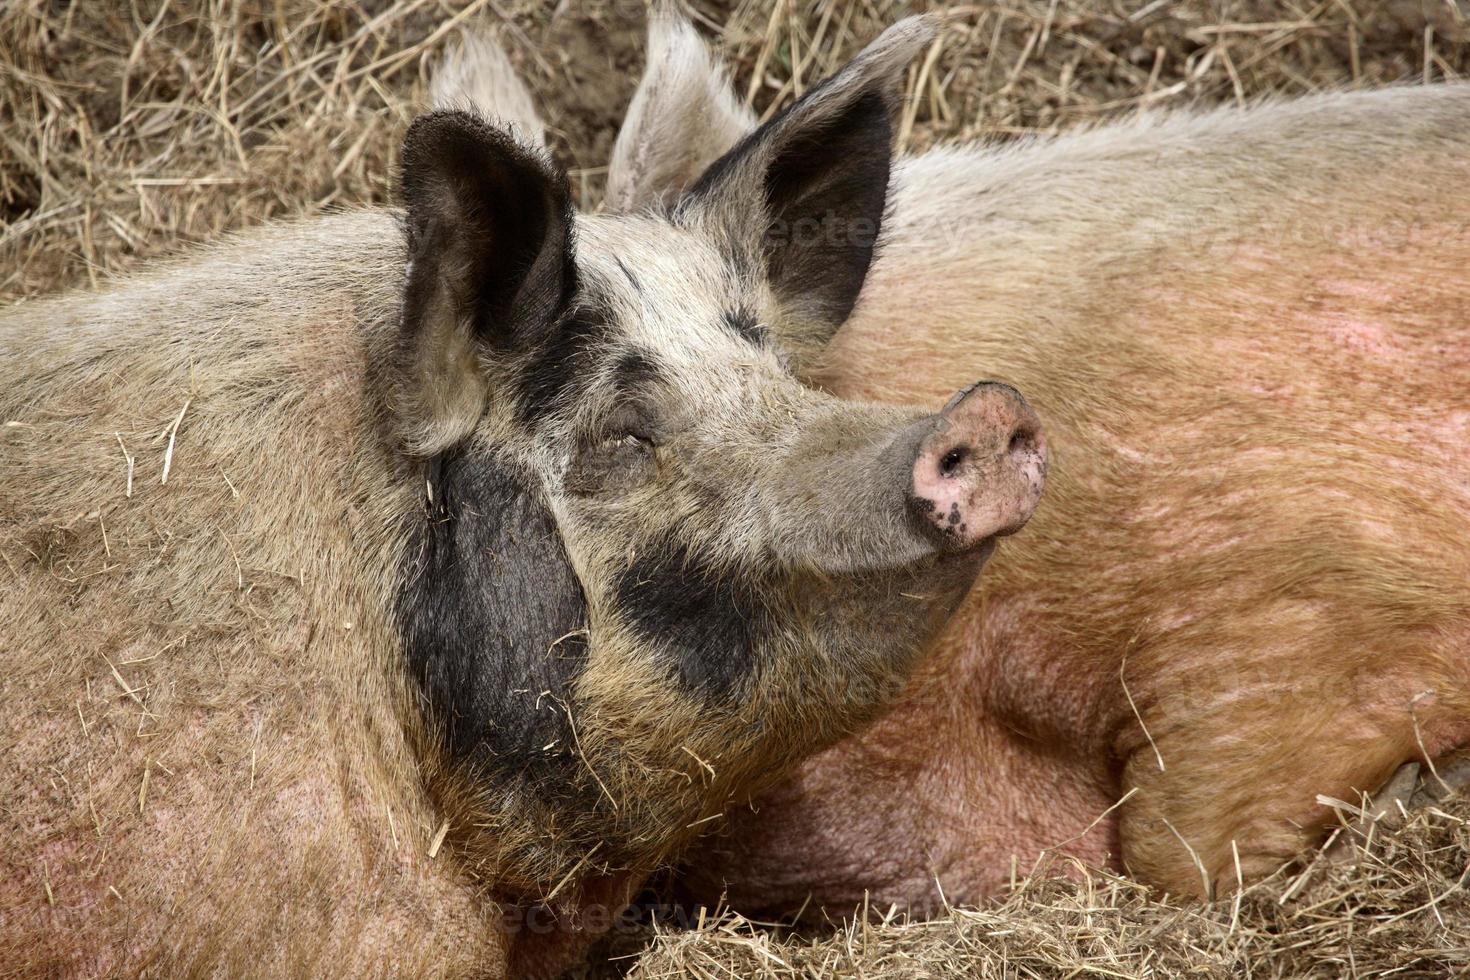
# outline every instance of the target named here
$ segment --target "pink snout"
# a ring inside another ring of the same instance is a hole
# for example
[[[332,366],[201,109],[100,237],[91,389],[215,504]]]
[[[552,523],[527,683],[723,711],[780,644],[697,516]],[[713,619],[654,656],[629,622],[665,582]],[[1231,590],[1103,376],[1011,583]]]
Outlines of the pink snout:
[[[992,537],[1015,533],[1027,523],[1040,500],[1048,464],[1048,453],[1039,418],[1016,389],[1001,382],[981,381],[958,393],[940,414],[935,429],[920,442],[912,473],[911,505],[920,519],[950,547],[962,549],[977,545]]]

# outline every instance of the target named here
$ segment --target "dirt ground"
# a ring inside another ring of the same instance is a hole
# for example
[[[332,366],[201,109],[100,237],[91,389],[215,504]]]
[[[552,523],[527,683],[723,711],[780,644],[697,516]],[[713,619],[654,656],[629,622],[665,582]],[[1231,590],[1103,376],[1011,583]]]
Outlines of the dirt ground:
[[[422,101],[427,65],[461,24],[492,24],[538,97],[584,206],[597,207],[615,128],[641,69],[644,0],[0,0],[0,303],[103,280],[153,256],[265,220],[390,199],[399,136]],[[625,937],[626,967],[639,977],[1218,976],[1449,976],[1470,970],[1470,807],[1418,813],[1404,831],[1375,840],[1354,865],[1283,873],[1236,900],[1213,906],[1175,905],[1099,873],[1070,884],[1034,877],[995,907],[914,924],[881,914],[801,935],[716,915],[696,927]],[[1135,112],[1297,95],[1322,89],[1445,80],[1470,73],[1470,4],[1463,0],[1005,0],[954,4],[936,50],[910,73],[911,106],[900,135],[909,149],[953,139],[1007,140],[1042,135]],[[778,110],[899,16],[940,5],[876,0],[693,0],[685,7],[732,66],[737,87],[763,114]]]

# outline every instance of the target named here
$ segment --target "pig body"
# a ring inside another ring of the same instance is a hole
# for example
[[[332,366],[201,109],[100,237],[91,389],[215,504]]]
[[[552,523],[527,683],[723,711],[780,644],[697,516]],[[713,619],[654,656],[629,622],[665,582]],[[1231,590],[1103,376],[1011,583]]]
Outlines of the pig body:
[[[1347,94],[1128,123],[1008,148],[945,147],[898,164],[887,243],[855,315],[830,348],[817,380],[848,397],[921,400],[978,371],[1021,385],[1048,419],[1056,453],[1049,496],[1027,538],[1005,554],[961,610],[898,708],[871,730],[824,753],[740,819],[718,860],[694,876],[747,908],[797,908],[809,895],[830,909],[895,902],[922,910],[987,897],[1049,853],[1117,866],[1173,893],[1215,893],[1270,872],[1317,841],[1337,819],[1318,797],[1356,801],[1411,760],[1439,761],[1470,742],[1470,203],[1470,86],[1448,85]]]
[[[4,552],[10,577],[0,593],[6,648],[4,779],[7,823],[0,936],[7,963],[32,976],[132,973],[329,974],[376,959],[384,970],[491,963],[505,954],[446,856],[426,857],[437,821],[426,793],[399,775],[417,764],[400,712],[408,702],[407,676],[388,661],[395,630],[387,611],[402,547],[387,530],[414,506],[409,491],[373,461],[366,358],[359,330],[390,328],[402,286],[402,235],[388,213],[357,213],[270,231],[106,293],[43,300],[8,311],[4,324]]]
[[[1470,741],[1470,395],[1470,305],[1465,296],[1470,214],[1458,189],[1470,175],[1470,86],[1447,85],[1334,95],[1205,114],[1150,118],[1006,148],[946,147],[897,163],[884,248],[855,315],[810,370],[815,382],[848,396],[908,400],[978,369],[1025,386],[1058,428],[1056,472],[1039,527],[965,603],[897,709],[870,731],[831,749],[741,817],[689,878],[705,899],[723,892],[747,910],[846,909],[865,900],[920,909],[983,898],[1051,852],[1116,864],[1174,893],[1212,893],[1268,872],[1318,840],[1335,815],[1318,797],[1355,800],[1407,765],[1444,759]],[[649,71],[630,108],[609,173],[610,201],[654,201],[678,192],[677,172],[726,151],[742,120],[722,102],[724,83],[691,29],[654,24]],[[665,177],[645,160],[671,144]]]
[[[1011,387],[971,382],[937,414],[841,401],[800,382],[789,365],[819,350],[848,314],[872,256],[872,237],[818,250],[761,235],[770,221],[879,223],[889,168],[851,167],[853,145],[886,160],[897,105],[894,80],[932,31],[912,20],[896,26],[812,98],[758,133],[658,215],[576,216],[563,175],[544,156],[527,99],[504,130],[473,113],[440,110],[415,120],[403,142],[402,212],[364,211],[265,229],[105,290],[26,303],[0,314],[0,642],[5,659],[0,745],[0,962],[21,975],[549,975],[572,963],[641,882],[737,801],[873,717],[895,695],[996,544],[1034,509],[1048,457],[1037,417]],[[934,526],[939,500],[956,520]]]

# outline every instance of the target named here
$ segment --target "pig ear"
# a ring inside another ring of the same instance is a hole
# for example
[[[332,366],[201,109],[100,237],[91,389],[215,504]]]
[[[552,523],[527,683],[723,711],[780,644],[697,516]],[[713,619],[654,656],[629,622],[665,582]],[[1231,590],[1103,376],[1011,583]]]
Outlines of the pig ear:
[[[479,420],[488,392],[482,359],[529,348],[567,309],[577,282],[572,251],[572,213],[565,176],[543,157],[471,113],[443,110],[419,118],[410,126],[402,152],[402,192],[406,206],[408,264],[394,369],[397,407],[409,451],[430,456],[466,436]]]
[[[510,132],[519,141],[538,150],[545,148],[544,124],[537,111],[534,100],[501,47],[484,30],[469,30],[462,33],[431,72],[429,91],[432,106],[437,109],[461,109],[475,112]]]
[[[872,260],[886,202],[896,117],[901,106],[900,83],[905,67],[934,36],[934,20],[915,16],[893,25],[841,70],[747,138],[709,168],[680,204],[679,214],[691,214],[725,240],[741,259],[763,268],[779,306],[773,329],[798,365],[818,352],[851,313]]]
[[[613,212],[627,212],[668,204],[688,189],[706,168],[757,126],[754,114],[736,99],[723,70],[717,65],[692,25],[668,4],[661,4],[650,17],[647,44],[647,65],[615,143],[609,170],[606,205]]]

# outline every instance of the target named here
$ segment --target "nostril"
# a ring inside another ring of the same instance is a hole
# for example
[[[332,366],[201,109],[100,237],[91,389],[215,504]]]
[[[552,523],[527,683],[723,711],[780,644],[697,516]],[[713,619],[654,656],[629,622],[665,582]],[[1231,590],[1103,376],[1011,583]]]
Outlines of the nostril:
[[[967,448],[962,446],[952,449],[943,456],[939,465],[939,470],[942,476],[952,477],[964,461],[967,455]]]
[[[1025,428],[1018,428],[1011,435],[1007,448],[1008,453],[1013,454],[1030,450],[1034,444],[1032,431]]]

